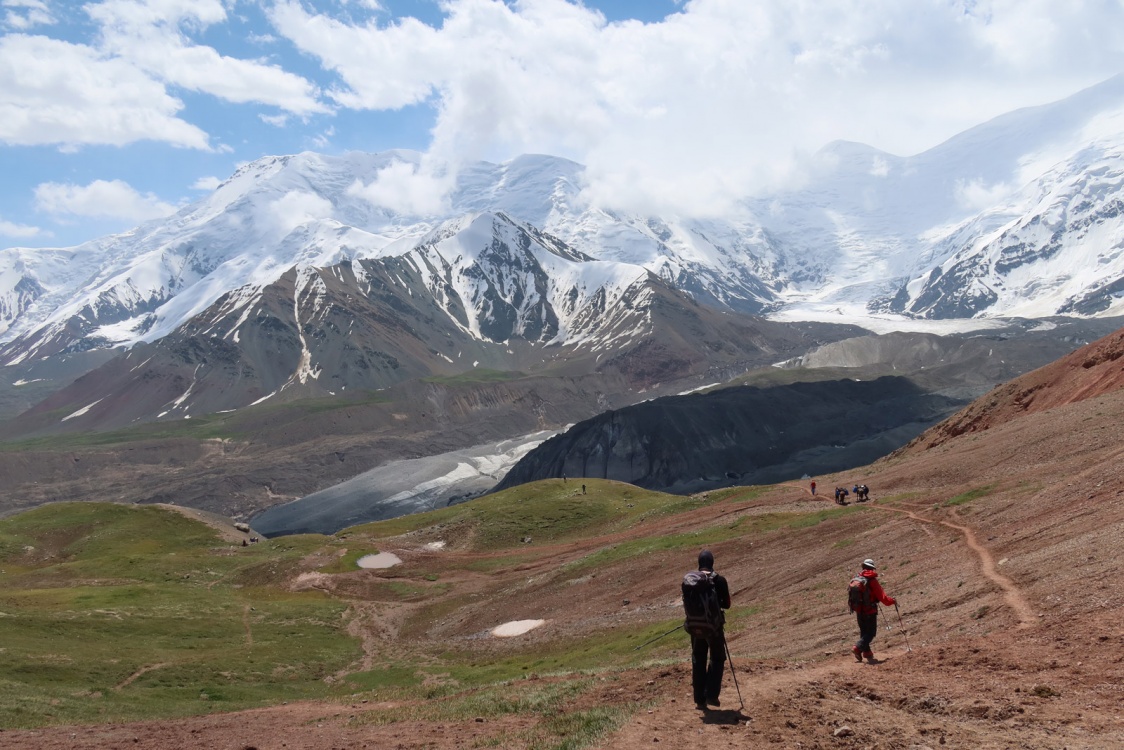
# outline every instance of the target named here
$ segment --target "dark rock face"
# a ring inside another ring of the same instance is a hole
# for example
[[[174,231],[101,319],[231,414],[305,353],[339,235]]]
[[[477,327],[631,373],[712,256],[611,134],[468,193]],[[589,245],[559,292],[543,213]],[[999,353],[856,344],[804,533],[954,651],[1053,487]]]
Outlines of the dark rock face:
[[[965,403],[961,400],[926,392],[906,378],[888,376],[869,382],[841,380],[792,384],[763,389],[749,386],[728,388],[706,394],[668,397],[599,415],[540,445],[517,464],[495,490],[543,478],[563,476],[608,478],[658,490],[686,493],[723,486],[780,481],[862,465],[902,445]]]

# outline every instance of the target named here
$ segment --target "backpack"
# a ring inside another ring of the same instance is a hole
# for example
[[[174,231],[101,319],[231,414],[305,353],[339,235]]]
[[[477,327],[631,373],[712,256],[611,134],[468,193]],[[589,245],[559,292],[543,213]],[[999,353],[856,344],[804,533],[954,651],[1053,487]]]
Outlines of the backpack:
[[[702,571],[692,571],[685,574],[681,587],[685,616],[684,629],[693,636],[707,637],[719,633],[724,623],[724,615],[721,609],[713,579],[713,574]]]
[[[848,599],[849,607],[852,612],[867,612],[873,605],[872,595],[868,583],[868,578],[857,573],[851,580],[848,586]]]

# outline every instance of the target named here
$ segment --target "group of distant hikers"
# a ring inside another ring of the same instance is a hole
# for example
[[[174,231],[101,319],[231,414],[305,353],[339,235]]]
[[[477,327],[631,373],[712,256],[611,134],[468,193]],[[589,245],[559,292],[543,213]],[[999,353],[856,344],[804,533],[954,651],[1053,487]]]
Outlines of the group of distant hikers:
[[[846,499],[853,491],[857,502],[865,502],[869,500],[869,487],[864,484],[855,484],[850,492],[846,487],[837,486],[834,491],[834,497],[837,504],[844,505],[848,504]],[[816,483],[813,479],[810,483],[811,494],[816,497]]]
[[[702,710],[720,706],[720,692],[725,663],[729,657],[724,634],[725,610],[733,606],[728,581],[714,570],[714,554],[705,548],[698,555],[698,570],[687,572],[681,585],[683,604],[686,617],[683,627],[691,636],[692,680],[693,695],[696,708]],[[877,568],[873,559],[867,558],[861,564],[861,568],[848,585],[848,607],[856,616],[860,637],[851,650],[857,661],[876,662],[871,646],[877,632],[878,603],[896,607],[896,601],[884,591],[878,580]]]

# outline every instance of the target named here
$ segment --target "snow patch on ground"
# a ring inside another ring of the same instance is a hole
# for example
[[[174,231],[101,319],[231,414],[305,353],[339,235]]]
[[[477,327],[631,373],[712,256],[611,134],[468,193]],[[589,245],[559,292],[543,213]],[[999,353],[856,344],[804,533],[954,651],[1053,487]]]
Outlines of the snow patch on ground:
[[[384,569],[392,567],[401,563],[401,559],[392,553],[384,552],[361,557],[357,562],[358,567],[365,569]]]
[[[66,421],[83,415],[99,403],[104,399],[100,399],[78,410],[63,418],[61,421]]]
[[[511,637],[524,634],[544,624],[547,621],[541,620],[525,620],[511,621],[498,626],[492,629],[491,634],[496,637]]]

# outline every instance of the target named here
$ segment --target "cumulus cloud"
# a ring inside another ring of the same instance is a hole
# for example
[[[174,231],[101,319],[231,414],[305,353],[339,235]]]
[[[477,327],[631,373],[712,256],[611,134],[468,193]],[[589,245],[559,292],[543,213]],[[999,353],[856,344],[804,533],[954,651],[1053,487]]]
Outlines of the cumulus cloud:
[[[0,38],[0,142],[16,145],[64,144],[75,146],[86,144],[122,145],[140,140],[157,140],[184,147],[208,149],[208,137],[202,130],[176,116],[183,104],[168,94],[163,86],[132,66],[119,60],[102,58],[94,48],[39,36],[15,34]]]
[[[41,0],[4,0],[0,5],[6,9],[3,20],[4,26],[20,31],[24,31],[36,26],[53,25],[56,21],[46,3]]]
[[[315,147],[319,149],[326,149],[331,144],[331,140],[335,135],[335,127],[329,127],[323,132],[312,137],[312,142]]]
[[[218,177],[212,176],[208,176],[197,179],[190,187],[195,190],[212,191],[218,188],[222,182]]]
[[[6,220],[0,219],[0,236],[16,238],[28,238],[38,236],[42,230],[38,227],[14,223]]]
[[[37,186],[34,192],[37,209],[61,218],[74,217],[85,217],[103,219],[122,219],[132,221],[144,221],[163,217],[175,212],[177,207],[167,203],[150,193],[142,194],[122,180],[96,180],[85,186],[57,183],[44,183]]]
[[[547,152],[572,157],[588,165],[589,197],[622,205],[716,210],[740,193],[794,183],[807,156],[833,139],[857,140],[899,154],[916,153],[972,125],[1014,108],[1055,99],[1124,69],[1124,4],[1092,0],[1074,6],[1043,0],[920,0],[908,3],[889,0],[691,0],[660,23],[608,22],[599,12],[566,0],[445,0],[439,27],[408,18],[357,21],[325,10],[311,11],[298,0],[277,0],[270,14],[275,30],[340,78],[330,95],[342,107],[382,110],[431,101],[439,111],[428,155],[437,162],[506,157],[522,152]]]
[[[272,126],[279,128],[285,127],[289,120],[289,116],[285,114],[272,115],[260,114],[258,116],[261,121]]]
[[[299,226],[307,222],[331,217],[333,208],[331,202],[324,198],[315,194],[302,191],[290,191],[269,205],[269,217],[285,235]]]
[[[126,145],[141,140],[157,140],[179,147],[210,149],[208,134],[182,117],[183,103],[169,92],[172,87],[201,93],[234,103],[266,105],[300,117],[330,112],[314,83],[273,63],[229,57],[212,47],[191,41],[211,26],[229,21],[223,0],[106,0],[82,5],[98,31],[87,43],[17,32],[0,37],[0,142],[12,145],[60,144],[67,151],[88,144]],[[18,31],[53,22],[48,5],[40,0],[4,0],[6,26]]]
[[[313,83],[276,65],[226,56],[209,46],[189,43],[183,29],[200,30],[227,20],[226,8],[222,0],[107,0],[84,7],[92,19],[101,25],[102,47],[105,52],[128,62],[167,83],[218,97],[238,104],[251,102],[275,106],[292,113],[305,115],[329,111],[319,100],[317,88]]]
[[[1014,185],[1003,183],[988,185],[979,180],[958,181],[954,188],[954,197],[958,204],[967,210],[979,211],[997,204],[1014,193],[1016,189]]]
[[[419,165],[398,161],[379,170],[372,182],[365,184],[357,181],[348,188],[348,194],[362,198],[375,206],[400,214],[419,216],[436,214],[446,209],[445,197],[453,186],[453,176],[425,164]]]

